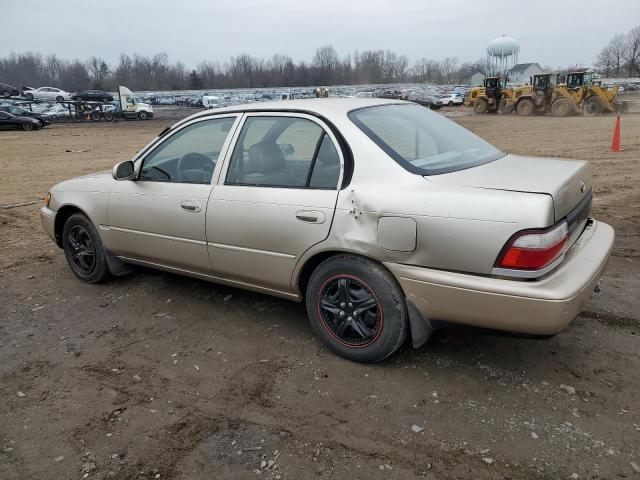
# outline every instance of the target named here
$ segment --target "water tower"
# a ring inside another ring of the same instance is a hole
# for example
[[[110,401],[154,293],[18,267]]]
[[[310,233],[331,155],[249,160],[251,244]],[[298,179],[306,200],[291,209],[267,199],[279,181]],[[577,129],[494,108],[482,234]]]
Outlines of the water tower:
[[[491,41],[486,49],[487,53],[487,62],[489,74],[496,75],[506,75],[509,70],[518,63],[518,55],[520,47],[517,41],[511,37],[504,35]]]

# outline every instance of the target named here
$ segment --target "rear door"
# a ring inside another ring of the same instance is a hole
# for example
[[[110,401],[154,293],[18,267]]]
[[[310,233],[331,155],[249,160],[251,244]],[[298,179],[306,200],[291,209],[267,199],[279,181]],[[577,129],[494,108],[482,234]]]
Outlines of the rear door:
[[[206,216],[208,245],[212,266],[216,276],[281,292],[290,292],[292,273],[298,259],[310,247],[326,238],[330,230],[343,170],[343,158],[335,138],[324,123],[310,115],[272,112],[246,114],[235,136],[235,145],[212,192]]]

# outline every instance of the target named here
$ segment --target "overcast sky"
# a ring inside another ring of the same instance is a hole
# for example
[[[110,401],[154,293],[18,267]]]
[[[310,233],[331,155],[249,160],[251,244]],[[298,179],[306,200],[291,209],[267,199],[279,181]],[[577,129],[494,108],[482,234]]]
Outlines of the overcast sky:
[[[30,50],[70,59],[98,56],[114,62],[121,52],[148,54],[166,52],[172,61],[182,61],[191,68],[203,59],[223,61],[242,52],[266,58],[276,52],[288,54],[296,60],[310,60],[316,47],[332,44],[340,55],[363,49],[388,49],[407,55],[411,61],[423,57],[439,60],[447,56],[456,56],[462,61],[471,61],[484,56],[487,43],[496,36],[507,34],[517,39],[521,45],[520,62],[533,61],[554,67],[575,64],[588,65],[614,34],[627,32],[640,22],[640,0],[538,0],[534,2],[507,0],[314,0],[100,0],[0,0],[3,21],[0,30],[0,56]]]

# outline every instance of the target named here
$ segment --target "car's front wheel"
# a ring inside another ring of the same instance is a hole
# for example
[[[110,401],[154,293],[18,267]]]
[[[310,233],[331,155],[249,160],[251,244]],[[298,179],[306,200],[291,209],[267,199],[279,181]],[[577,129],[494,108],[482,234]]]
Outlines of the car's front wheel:
[[[57,102],[62,102],[64,101],[64,97],[60,96],[57,96],[56,99]]]
[[[63,229],[63,247],[66,259],[73,273],[82,281],[88,283],[100,283],[108,280],[111,276],[100,238],[92,222],[83,213],[77,213],[70,216],[65,223]]]
[[[26,131],[30,131],[33,130],[34,126],[33,123],[29,122],[23,122],[21,126],[22,129]]]
[[[138,113],[138,118],[141,120],[145,120],[149,117],[148,116],[147,112],[143,111],[142,111]]]
[[[350,360],[365,362],[379,362],[394,353],[405,341],[408,331],[408,315],[404,295],[394,276],[380,264],[359,256],[349,255],[340,255],[328,259],[318,266],[312,274],[306,290],[306,307],[311,324],[322,341],[333,351]]]
[[[34,98],[33,94],[29,93],[27,93],[23,96],[25,96],[25,99],[30,101],[34,100]]]

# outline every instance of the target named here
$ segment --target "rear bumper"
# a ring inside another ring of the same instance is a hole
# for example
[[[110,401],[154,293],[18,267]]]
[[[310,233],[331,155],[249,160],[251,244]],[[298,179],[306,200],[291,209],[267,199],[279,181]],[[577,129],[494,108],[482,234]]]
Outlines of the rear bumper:
[[[534,281],[520,281],[458,273],[392,263],[385,264],[397,278],[407,297],[417,308],[424,317],[431,320],[441,320],[487,328],[536,335],[551,335],[563,330],[579,313],[590,297],[601,276],[611,252],[615,236],[613,229],[608,224],[592,221],[567,253],[564,262],[555,270],[541,279]]]

